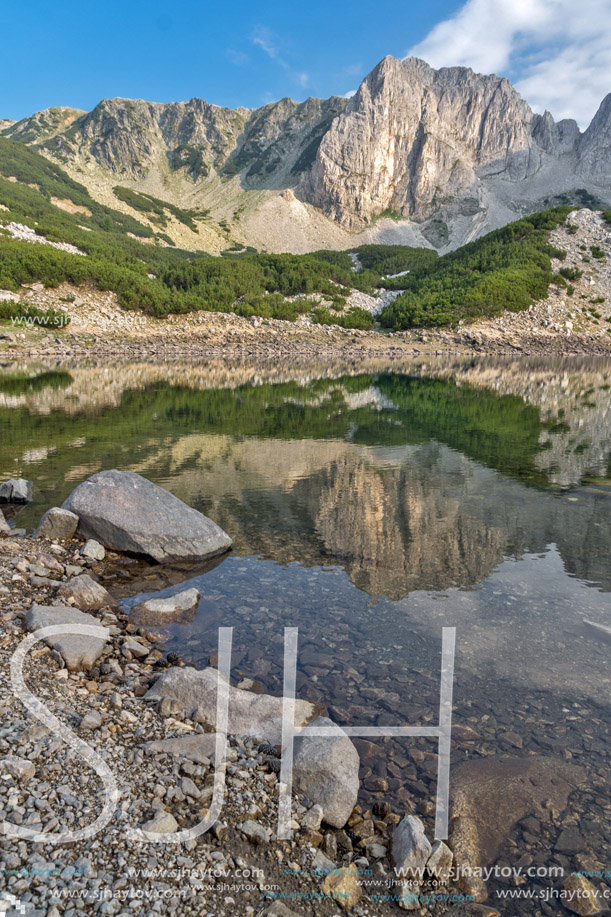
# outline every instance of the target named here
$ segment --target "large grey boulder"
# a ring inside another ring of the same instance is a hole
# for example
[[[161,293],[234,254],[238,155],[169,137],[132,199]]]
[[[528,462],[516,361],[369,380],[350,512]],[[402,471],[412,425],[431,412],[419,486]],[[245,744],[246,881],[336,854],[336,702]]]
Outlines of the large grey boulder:
[[[357,801],[359,786],[359,755],[353,743],[339,727],[326,717],[319,717],[310,725],[315,726],[334,727],[335,734],[331,736],[310,736],[306,727],[302,735],[296,737],[294,746],[293,777],[295,787],[305,795],[311,804],[318,804],[323,808],[323,821],[337,828],[342,828],[350,816]]]
[[[79,520],[77,515],[69,511],[59,507],[52,507],[43,515],[37,528],[34,533],[34,537],[44,537],[52,540],[59,539],[70,539],[75,535],[78,525]]]
[[[105,546],[118,551],[146,555],[159,562],[204,559],[227,551],[232,543],[231,538],[210,519],[184,503],[167,491],[135,473],[110,470],[97,473],[77,487],[63,504],[63,508],[73,512],[79,516],[78,532],[86,538],[93,538]]]
[[[0,485],[0,504],[24,504],[32,501],[32,482],[21,478],[17,479],[12,478]]]
[[[216,727],[217,691],[221,677],[217,669],[209,668],[200,671],[190,667],[172,667],[162,674],[145,696],[145,700],[160,701],[167,696],[180,702],[187,714],[196,715],[198,721]],[[258,736],[273,744],[281,743],[283,698],[263,694],[259,695],[229,686],[228,733],[242,736]],[[314,705],[306,701],[295,700],[295,728],[301,728],[313,719],[316,713]]]
[[[67,634],[53,635],[45,638],[45,642],[59,652],[63,658],[67,668],[71,671],[78,671],[84,669],[91,669],[102,653],[108,640],[108,631],[104,629],[106,636],[94,636],[75,634]],[[101,628],[100,622],[92,616],[70,607],[34,605],[26,614],[24,619],[26,628],[30,632],[52,625],[86,625]]]
[[[85,611],[98,610],[104,606],[108,605],[112,606],[114,602],[112,598],[105,588],[98,583],[87,574],[82,574],[62,585],[57,593],[65,598],[72,598],[76,606],[80,609]]]

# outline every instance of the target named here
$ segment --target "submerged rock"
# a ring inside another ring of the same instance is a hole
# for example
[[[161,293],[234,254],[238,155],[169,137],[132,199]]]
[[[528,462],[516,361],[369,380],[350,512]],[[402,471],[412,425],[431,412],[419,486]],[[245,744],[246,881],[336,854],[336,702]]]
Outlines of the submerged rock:
[[[171,697],[181,702],[186,712],[197,717],[198,721],[212,726],[216,726],[217,688],[221,677],[217,669],[207,668],[201,671],[190,667],[173,667],[162,674],[144,697],[148,700],[161,700],[165,697]],[[269,695],[259,695],[229,686],[229,708],[228,733],[244,736],[259,736],[274,744],[281,742],[283,699]],[[313,719],[316,711],[314,705],[306,701],[295,700],[295,728],[301,728]]]
[[[359,773],[360,759],[355,747],[343,731],[330,720],[324,717],[318,717],[311,726],[335,727],[336,732],[334,736],[313,736],[307,734],[307,730],[295,739],[293,767],[293,779],[296,788],[303,793],[312,805],[318,804],[323,809],[323,818],[325,822],[338,828],[342,828],[350,816],[357,801],[359,786]]]
[[[34,533],[34,537],[48,538],[52,540],[59,539],[70,539],[75,535],[79,521],[78,516],[68,510],[58,507],[52,507],[43,515],[37,528]]]
[[[0,504],[24,504],[32,501],[32,482],[21,478],[17,479],[12,478],[0,485]]]
[[[479,758],[464,762],[453,769],[450,819],[471,818],[476,825],[481,861],[485,865],[496,861],[501,845],[515,824],[528,814],[548,820],[548,807],[550,803],[560,812],[567,807],[569,793],[584,782],[585,774],[583,768],[554,757],[531,756],[525,757],[503,757],[495,754],[494,758]]]
[[[611,643],[611,628],[602,624],[585,619],[583,619],[583,622],[591,633],[597,635],[599,639],[606,643]]]
[[[107,548],[148,556],[159,562],[204,559],[227,551],[232,545],[232,539],[211,520],[167,491],[135,473],[110,470],[96,474],[78,486],[62,505],[79,516],[79,533],[85,537],[97,540]]]
[[[25,627],[31,632],[47,626],[72,624],[81,625],[96,626],[105,632],[106,636],[94,636],[75,634],[65,634],[53,635],[45,638],[45,642],[60,653],[70,671],[78,671],[82,669],[91,669],[102,653],[108,640],[108,631],[102,628],[99,621],[92,616],[70,607],[34,605],[25,615]]]
[[[197,589],[191,588],[173,595],[156,599],[152,598],[138,604],[131,609],[130,618],[136,623],[146,624],[187,622],[191,620],[199,605],[201,595]]]

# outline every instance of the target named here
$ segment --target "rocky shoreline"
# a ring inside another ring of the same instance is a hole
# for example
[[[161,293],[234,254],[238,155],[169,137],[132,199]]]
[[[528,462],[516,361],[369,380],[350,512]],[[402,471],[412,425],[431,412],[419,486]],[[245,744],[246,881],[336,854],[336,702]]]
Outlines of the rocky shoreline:
[[[89,537],[109,530],[120,541],[111,518],[115,503],[126,517],[121,487],[132,486],[138,474],[105,472],[78,486],[64,508],[48,510],[34,536],[6,530],[0,541],[0,663],[6,673],[25,632],[68,621],[104,628],[102,637],[57,636],[29,651],[24,666],[26,684],[62,724],[60,734],[30,719],[5,677],[0,686],[3,782],[0,786],[0,814],[8,823],[43,835],[61,831],[80,832],[101,816],[101,771],[92,756],[85,767],[68,734],[87,743],[117,778],[116,810],[109,824],[96,836],[56,843],[0,838],[0,888],[41,915],[165,913],[284,917],[349,911],[361,917],[398,913],[397,907],[423,913],[492,916],[500,912],[484,903],[488,892],[480,876],[460,873],[478,866],[478,828],[474,818],[482,772],[472,788],[454,798],[449,846],[429,840],[418,814],[430,816],[431,801],[424,797],[397,813],[382,797],[368,810],[357,805],[359,754],[345,734],[323,743],[307,736],[307,725],[328,711],[307,701],[297,701],[295,722],[306,730],[296,741],[291,841],[277,840],[280,757],[280,699],[262,693],[262,685],[247,676],[230,689],[225,802],[209,832],[184,839],[182,834],[210,813],[215,792],[215,718],[219,678],[216,658],[200,671],[163,652],[163,614],[197,602],[199,594],[172,596],[176,609],[150,600],[138,608],[157,616],[156,624],[124,611],[103,583],[124,578],[126,557]],[[494,763],[489,775],[519,787],[524,776],[563,809],[579,769],[556,767],[551,783],[548,762],[534,758]],[[562,887],[585,895],[573,913],[594,913],[594,887],[583,877],[570,874]],[[162,498],[166,522],[176,498],[143,489],[138,500],[155,504]],[[158,835],[181,835],[182,843],[151,844]],[[9,481],[9,490],[28,499],[28,488]],[[97,479],[118,493],[106,501]],[[132,827],[147,832],[143,841],[129,835]],[[210,553],[215,545],[201,540],[199,550]],[[457,726],[468,742],[476,734]],[[146,537],[161,539],[154,525]],[[82,521],[69,507],[83,513]]]
[[[325,768],[326,751],[316,750],[315,739],[296,740],[296,785],[307,786],[308,798],[300,791],[293,793],[291,841],[277,841],[279,753],[277,725],[270,732],[269,717],[277,723],[280,700],[264,694],[248,679],[231,691],[225,803],[210,832],[180,844],[153,846],[130,839],[129,828],[141,828],[151,835],[180,832],[206,816],[214,793],[214,705],[197,682],[216,670],[195,671],[163,651],[163,635],[132,622],[99,581],[122,571],[119,554],[74,534],[70,511],[57,509],[46,513],[36,534],[17,536],[10,530],[0,541],[0,661],[5,672],[26,631],[61,622],[96,623],[107,630],[108,638],[58,636],[36,646],[24,661],[25,682],[71,733],[94,747],[118,778],[117,810],[104,832],[90,838],[54,844],[5,838],[0,840],[0,889],[26,904],[34,914],[85,913],[199,913],[285,917],[295,914],[336,914],[339,907],[361,916],[396,913],[397,902],[411,911],[422,904],[400,899],[414,893],[439,894],[434,913],[444,913],[454,898],[453,914],[497,914],[496,910],[472,903],[461,909],[465,893],[443,881],[441,889],[430,877],[423,885],[410,879],[408,891],[395,881],[393,866],[423,868],[429,859],[446,870],[452,857],[445,845],[432,847],[417,816],[402,817],[381,801],[369,812],[356,805],[359,755],[346,737],[331,741],[335,773]],[[100,815],[100,787],[74,750],[43,724],[34,722],[15,699],[8,679],[3,679],[0,694],[2,756],[5,770],[0,791],[0,814],[10,823],[43,835],[61,831],[80,832]],[[311,703],[299,702],[303,725],[319,713]],[[391,847],[391,837],[398,824],[402,831]],[[199,697],[197,707],[189,709],[188,697]]]
[[[167,326],[152,328],[147,323],[145,332],[134,334],[126,327],[118,333],[102,328],[94,331],[64,332],[52,335],[30,327],[25,331],[10,329],[0,333],[0,360],[86,361],[92,359],[108,359],[132,361],[156,359],[234,359],[287,360],[337,359],[347,361],[383,359],[395,362],[424,355],[462,355],[479,354],[540,356],[608,355],[611,351],[611,338],[587,332],[569,335],[565,332],[541,330],[533,327],[516,330],[484,322],[454,331],[435,329],[394,332],[348,330],[311,325],[298,327],[272,319],[259,326],[237,316],[206,313],[199,316],[200,327],[186,317],[167,321]]]

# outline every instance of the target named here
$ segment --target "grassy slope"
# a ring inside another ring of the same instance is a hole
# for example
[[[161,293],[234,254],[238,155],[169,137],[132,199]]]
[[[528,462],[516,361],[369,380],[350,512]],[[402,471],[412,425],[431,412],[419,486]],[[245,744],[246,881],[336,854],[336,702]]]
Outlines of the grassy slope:
[[[204,214],[181,211],[149,196],[117,188],[118,196],[136,198],[137,209],[147,220],[147,224],[94,201],[86,189],[56,165],[20,143],[0,137],[0,223],[23,222],[51,241],[69,242],[87,253],[86,258],[43,246],[16,241],[0,230],[0,288],[16,290],[23,284],[40,281],[52,287],[64,281],[79,285],[90,281],[103,290],[114,290],[124,308],[141,309],[157,316],[203,309],[293,320],[312,309],[311,294],[321,294],[332,302],[332,309],[316,309],[313,314],[316,321],[365,328],[373,326],[371,317],[360,309],[341,315],[347,292],[354,288],[371,293],[379,286],[407,290],[383,313],[382,324],[391,328],[452,325],[461,319],[471,321],[509,309],[517,311],[527,308],[533,300],[546,296],[552,275],[550,256],[556,254],[546,242],[549,231],[566,218],[570,208],[563,207],[526,217],[439,259],[433,249],[367,245],[356,248],[363,269],[355,273],[349,253],[324,251],[299,256],[244,253],[231,258],[216,258],[167,246],[164,235],[150,226],[163,229],[169,214],[189,225]],[[382,277],[408,270],[412,273],[390,280]]]

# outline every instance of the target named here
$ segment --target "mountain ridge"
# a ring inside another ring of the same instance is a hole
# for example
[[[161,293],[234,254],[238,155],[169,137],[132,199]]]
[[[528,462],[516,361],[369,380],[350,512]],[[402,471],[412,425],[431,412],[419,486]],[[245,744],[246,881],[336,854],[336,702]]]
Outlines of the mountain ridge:
[[[196,232],[181,225],[167,228],[173,241],[186,248],[219,251],[237,242],[263,249],[300,252],[320,247],[347,248],[357,233],[361,242],[395,242],[433,246],[444,252],[551,203],[611,203],[611,93],[583,133],[573,120],[555,121],[550,113],[536,114],[505,77],[478,74],[464,66],[436,70],[417,58],[399,59],[387,56],[365,77],[353,98],[307,99],[301,103],[286,98],[255,109],[227,109],[196,98],[182,102],[160,103],[126,99],[103,99],[90,113],[68,108],[49,109],[0,128],[0,134],[34,147],[69,171],[100,202],[135,215],[126,200],[118,200],[113,189],[118,184],[185,208],[209,211],[209,221]]]

